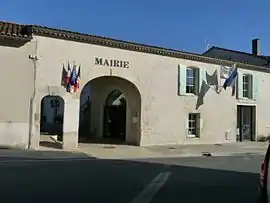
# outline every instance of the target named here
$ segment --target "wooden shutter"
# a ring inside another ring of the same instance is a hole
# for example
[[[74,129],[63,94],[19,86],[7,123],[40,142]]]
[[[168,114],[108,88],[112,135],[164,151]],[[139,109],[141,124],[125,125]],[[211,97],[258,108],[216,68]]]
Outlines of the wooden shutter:
[[[243,76],[242,72],[238,71],[237,84],[237,98],[239,99],[243,99]]]
[[[200,92],[202,85],[203,81],[207,82],[206,81],[206,72],[205,68],[199,68],[199,84],[198,91],[199,89],[198,94]]]
[[[178,68],[178,95],[186,95],[186,66],[182,65],[179,65]]]
[[[255,100],[257,99],[259,87],[258,86],[258,81],[256,75],[253,75],[252,78],[252,99]]]

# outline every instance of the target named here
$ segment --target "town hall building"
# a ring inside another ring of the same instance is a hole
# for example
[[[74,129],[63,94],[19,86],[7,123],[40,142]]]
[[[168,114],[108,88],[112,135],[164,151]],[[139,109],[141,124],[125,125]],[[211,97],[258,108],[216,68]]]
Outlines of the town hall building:
[[[1,77],[0,83],[2,88],[0,112],[0,145],[19,146],[38,149],[44,136],[51,135],[57,135],[57,140],[62,143],[63,149],[77,149],[79,142],[87,142],[106,141],[141,146],[177,144],[207,144],[224,143],[240,141],[257,141],[269,135],[270,131],[270,117],[268,111],[270,96],[267,92],[270,86],[270,75],[269,64],[252,64],[230,59],[191,53],[140,44],[74,32],[32,25],[22,25],[0,21],[0,43]],[[222,87],[233,65],[237,66],[238,74],[235,87],[229,86],[225,91]]]

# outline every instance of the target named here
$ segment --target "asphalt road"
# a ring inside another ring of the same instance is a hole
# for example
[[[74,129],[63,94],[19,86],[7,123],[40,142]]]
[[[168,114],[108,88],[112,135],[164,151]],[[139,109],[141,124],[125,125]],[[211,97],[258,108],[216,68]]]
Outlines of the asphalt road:
[[[257,193],[256,189],[259,181],[260,166],[263,156],[252,156],[230,157],[175,158],[130,161],[102,160],[93,159],[89,160],[57,161],[43,160],[45,161],[31,160],[0,160],[0,181],[1,201],[11,203],[20,202],[31,202],[33,201],[41,203],[71,202],[116,203],[165,203],[175,202],[180,203],[197,203],[201,202],[214,203],[237,203],[241,202],[250,203],[257,202]]]

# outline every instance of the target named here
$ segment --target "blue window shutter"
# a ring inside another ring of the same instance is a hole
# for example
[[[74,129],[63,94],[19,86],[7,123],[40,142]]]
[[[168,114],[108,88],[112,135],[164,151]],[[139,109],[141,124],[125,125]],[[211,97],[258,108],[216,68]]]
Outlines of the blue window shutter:
[[[178,65],[178,95],[186,95],[186,66],[182,65]]]
[[[254,74],[252,77],[252,99],[255,100],[257,99],[259,87],[258,86],[258,81],[256,76]]]
[[[199,68],[199,88],[198,86],[199,93],[202,86],[202,82],[205,81],[206,81],[206,73],[205,68]]]
[[[238,99],[242,99],[243,97],[243,75],[238,69],[237,84],[237,95]]]

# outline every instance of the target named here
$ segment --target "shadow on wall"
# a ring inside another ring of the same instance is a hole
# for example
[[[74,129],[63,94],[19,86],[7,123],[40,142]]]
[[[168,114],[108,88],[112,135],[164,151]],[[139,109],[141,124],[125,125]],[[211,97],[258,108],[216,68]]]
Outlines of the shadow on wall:
[[[202,84],[201,85],[199,93],[197,98],[196,109],[196,110],[199,109],[200,106],[204,104],[204,98],[206,94],[209,90],[210,89],[214,89],[212,90],[217,91],[219,85],[218,80],[218,76],[217,71],[216,69],[212,75],[210,75],[206,70],[205,75],[206,80],[203,80]]]
[[[23,46],[30,41],[30,39],[28,40],[17,40],[4,38],[0,38],[0,46],[10,47],[19,48]]]
[[[61,86],[66,87],[67,83],[66,80],[67,75],[67,71],[65,67],[65,63],[64,65],[63,63],[62,68],[61,82]]]
[[[34,196],[42,197],[39,202],[58,202],[61,198],[64,202],[73,199],[80,203],[91,198],[91,202],[132,202],[149,184],[157,175],[165,174],[169,175],[167,180],[153,198],[151,202],[156,203],[166,202],[203,203],[229,203],[253,203],[258,201],[256,188],[259,182],[259,174],[234,171],[229,171],[206,168],[200,168],[191,166],[162,164],[157,161],[142,161],[120,160],[92,159],[91,161],[73,161],[73,160],[55,163],[49,162],[45,164],[38,164],[34,162],[29,162],[22,167],[15,165],[16,169],[20,168],[18,174],[18,170],[12,170],[12,164],[8,169],[0,168],[5,175],[0,181],[5,192],[1,194],[3,199],[7,202],[17,202],[21,199],[28,199]],[[51,195],[43,195],[52,193],[52,186],[58,190]],[[170,164],[174,161],[166,159]],[[80,185],[80,187],[74,187],[74,185]],[[71,155],[66,152],[66,156]],[[60,155],[57,151],[56,156]],[[20,190],[17,189],[19,184]],[[132,171],[132,176],[129,172]]]
[[[258,135],[257,140],[259,142],[270,142],[270,135],[266,136],[262,135]]]

